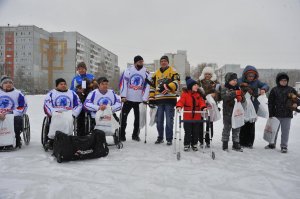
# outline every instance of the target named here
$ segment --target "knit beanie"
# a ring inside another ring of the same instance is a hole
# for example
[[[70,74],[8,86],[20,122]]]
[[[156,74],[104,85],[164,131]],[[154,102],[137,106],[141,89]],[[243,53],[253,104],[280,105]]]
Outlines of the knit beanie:
[[[186,81],[187,89],[190,90],[192,90],[192,87],[196,84],[198,83],[190,77],[188,76],[187,75],[185,79]]]
[[[5,75],[3,77],[2,75],[0,82],[0,86],[2,87],[4,83],[10,82],[13,83],[13,80],[9,77]]]
[[[230,72],[226,74],[225,77],[225,83],[229,83],[230,81],[236,79],[237,81],[238,77],[237,79],[237,74],[235,73]]]
[[[65,79],[61,78],[57,78],[59,79],[56,79],[55,84],[56,82],[56,87],[57,87],[59,83],[64,82],[66,83]]]
[[[168,56],[162,56],[160,59],[160,61],[165,60],[169,63],[169,59]]]
[[[143,60],[143,58],[139,55],[138,55],[134,57],[134,63],[138,62],[139,61]]]

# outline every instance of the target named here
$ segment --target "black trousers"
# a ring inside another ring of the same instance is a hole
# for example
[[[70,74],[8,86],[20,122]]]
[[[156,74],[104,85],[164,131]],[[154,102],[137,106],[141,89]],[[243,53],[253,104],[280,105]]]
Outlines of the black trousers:
[[[249,147],[253,146],[253,145],[255,138],[255,123],[246,122],[244,125],[244,126],[241,127],[240,132],[240,145],[242,146]]]
[[[205,124],[201,123],[200,130],[199,141],[202,145],[203,144],[203,140],[204,128],[203,130],[204,125]],[[205,142],[208,144],[210,144],[209,134],[207,132],[205,135]],[[211,139],[213,136],[213,122],[210,122],[209,126],[211,133]],[[206,126],[206,131],[208,131],[208,126]]]
[[[85,123],[85,112],[83,109],[78,116],[77,119],[77,135],[80,136],[84,136],[88,134],[90,132],[86,132]]]
[[[134,123],[134,127],[132,137],[140,136],[139,135],[139,106],[140,102],[138,102],[126,101],[123,105],[121,113],[121,130],[120,135],[121,137],[125,137],[126,136],[126,132],[127,120],[128,115],[130,112],[133,107],[134,113],[134,118],[135,116]]]
[[[16,140],[17,143],[21,140],[20,135],[23,129],[23,117],[21,116],[15,116],[14,119],[14,128]]]
[[[200,123],[184,123],[184,128],[185,132],[184,139],[184,145],[196,145],[198,143],[199,135],[199,129],[201,125]]]

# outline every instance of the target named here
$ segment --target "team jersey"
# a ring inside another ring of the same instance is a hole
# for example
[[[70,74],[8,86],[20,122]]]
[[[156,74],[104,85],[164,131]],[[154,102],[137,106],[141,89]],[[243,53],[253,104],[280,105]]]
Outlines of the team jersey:
[[[73,91],[68,89],[68,90],[64,92],[53,89],[47,95],[44,102],[44,111],[48,116],[52,116],[52,113],[56,111],[62,111],[73,110],[73,114],[76,118],[79,115],[82,109],[82,104],[79,99],[78,95]]]
[[[94,118],[96,113],[101,105],[110,105],[112,109],[112,112],[115,112],[121,109],[121,104],[120,97],[116,95],[114,91],[110,89],[107,90],[107,92],[103,93],[98,90],[100,89],[96,89],[89,93],[84,103],[84,108],[91,112],[91,116]]]
[[[125,70],[121,78],[120,89],[121,97],[125,97],[126,99],[130,101],[137,102],[148,101],[149,93],[150,86],[149,83],[151,79],[149,73],[144,66],[141,70],[137,70],[135,66],[131,66],[131,67]]]
[[[23,93],[20,91],[14,88],[14,89],[8,92],[4,91],[5,90],[0,89],[0,113],[12,113],[16,116],[21,116],[26,113],[27,107],[27,103]]]

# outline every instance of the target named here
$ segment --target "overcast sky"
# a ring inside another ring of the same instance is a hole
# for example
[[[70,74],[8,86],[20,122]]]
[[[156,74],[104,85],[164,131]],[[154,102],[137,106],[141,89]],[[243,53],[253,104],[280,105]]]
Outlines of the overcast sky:
[[[178,50],[187,50],[189,63],[193,66],[203,62],[212,62],[221,66],[226,63],[241,64],[243,68],[247,63],[262,68],[300,68],[300,0],[172,0],[70,0],[0,0],[0,25],[35,25],[50,32],[67,31],[77,31],[85,36],[118,55],[120,68],[125,68],[127,62],[132,62],[134,56],[140,54],[147,63],[159,58],[165,53],[170,52],[174,53]]]

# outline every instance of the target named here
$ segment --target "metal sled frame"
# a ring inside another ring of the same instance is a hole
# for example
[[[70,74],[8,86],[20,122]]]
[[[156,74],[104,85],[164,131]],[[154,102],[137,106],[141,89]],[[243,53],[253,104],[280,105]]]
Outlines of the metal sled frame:
[[[182,114],[185,113],[192,113],[192,111],[179,111],[181,112],[176,111],[175,116],[175,127],[174,146],[174,153],[176,154],[177,160],[180,160],[181,156],[181,152],[180,148],[182,144],[182,137],[181,139],[182,132],[181,134],[182,127],[182,123],[204,123],[206,124],[205,127],[206,130],[204,130],[204,125],[203,128],[203,142],[204,144],[205,142],[205,137],[206,133],[208,133],[210,142],[211,143],[210,150],[211,157],[214,161],[215,157],[215,153],[212,148],[212,143],[210,122],[210,116],[209,111],[194,111],[194,113],[199,113],[204,114],[205,119],[203,120],[182,120]],[[203,145],[202,149],[204,154],[205,147],[203,143]],[[177,147],[177,143],[178,141],[178,146]],[[179,130],[178,127],[178,125],[179,126]],[[207,119],[206,117],[207,114]]]
[[[42,144],[45,151],[48,151],[49,149],[47,145],[48,139],[49,141],[48,135],[50,127],[51,119],[51,117],[47,116],[45,116],[43,120],[41,136],[41,144]],[[73,118],[74,119],[73,122],[73,135],[77,135],[77,131],[76,133],[77,127],[77,120],[74,116]]]
[[[123,144],[120,140],[120,127],[118,130],[117,128],[113,136],[114,142],[114,144],[108,144],[108,146],[115,146],[119,149],[123,148]],[[91,123],[92,118],[90,114],[88,113],[86,113],[85,118],[85,127],[87,131],[85,132],[91,132],[92,128],[93,128],[92,125],[92,121]]]

